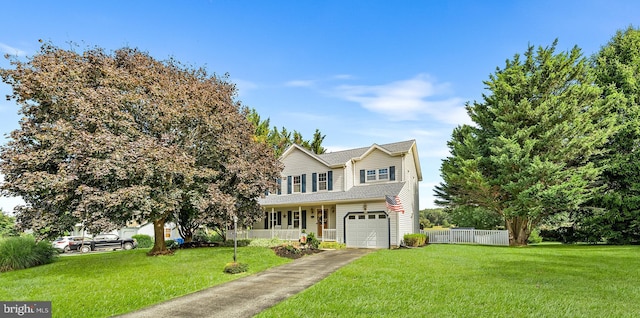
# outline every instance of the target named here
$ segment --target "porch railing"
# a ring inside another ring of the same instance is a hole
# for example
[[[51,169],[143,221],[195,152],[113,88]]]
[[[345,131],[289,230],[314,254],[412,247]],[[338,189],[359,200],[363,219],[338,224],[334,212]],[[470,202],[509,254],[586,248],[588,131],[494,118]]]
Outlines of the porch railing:
[[[253,229],[249,230],[238,230],[238,239],[256,239],[261,238],[265,239],[278,238],[283,240],[292,241],[297,241],[301,236],[301,229]],[[323,229],[323,234],[322,241],[336,241],[336,229]],[[234,230],[229,230],[227,233],[227,238],[233,238],[234,234]]]
[[[322,240],[323,241],[334,241],[338,240],[336,238],[337,234],[336,233],[336,229],[323,229]]]

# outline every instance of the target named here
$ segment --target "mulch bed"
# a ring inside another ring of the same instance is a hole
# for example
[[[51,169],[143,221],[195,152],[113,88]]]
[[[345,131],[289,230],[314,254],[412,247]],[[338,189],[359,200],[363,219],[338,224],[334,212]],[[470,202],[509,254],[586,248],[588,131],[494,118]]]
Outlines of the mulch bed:
[[[309,255],[322,252],[324,250],[317,249],[303,248],[305,249],[294,248],[296,249],[287,248],[287,246],[278,246],[272,248],[276,254],[277,255],[281,257],[287,257],[285,258],[295,259],[299,258],[305,255]]]

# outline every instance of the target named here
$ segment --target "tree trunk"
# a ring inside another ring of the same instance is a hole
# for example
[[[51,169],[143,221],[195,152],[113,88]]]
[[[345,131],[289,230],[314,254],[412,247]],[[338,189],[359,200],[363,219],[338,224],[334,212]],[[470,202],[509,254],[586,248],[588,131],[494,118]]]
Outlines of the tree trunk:
[[[530,223],[528,218],[514,217],[506,220],[506,226],[509,233],[509,242],[510,246],[527,246],[528,238],[531,232]]]
[[[166,247],[164,235],[165,218],[161,218],[163,219],[153,220],[154,230],[154,245],[152,250],[147,254],[151,256],[169,254],[172,253]]]

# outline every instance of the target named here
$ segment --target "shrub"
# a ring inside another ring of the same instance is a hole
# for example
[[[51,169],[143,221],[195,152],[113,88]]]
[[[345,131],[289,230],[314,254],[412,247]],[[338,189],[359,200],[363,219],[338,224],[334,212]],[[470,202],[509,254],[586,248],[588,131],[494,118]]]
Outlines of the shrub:
[[[248,264],[235,262],[231,262],[233,263],[228,263],[224,268],[224,272],[230,274],[236,274],[240,273],[245,272],[248,270]]]
[[[307,240],[306,242],[307,246],[308,246],[313,249],[318,249],[320,242],[315,236],[316,235],[312,232],[307,235]]]
[[[543,240],[543,238],[541,237],[538,229],[534,229],[530,234],[530,235],[528,239],[528,243],[533,244],[541,243]]]
[[[280,245],[283,244],[283,240],[276,238],[273,238],[269,239],[252,239],[248,246],[257,247],[275,247]]]
[[[237,246],[240,247],[245,247],[250,245],[251,241],[250,239],[238,239],[237,242]],[[234,241],[233,239],[229,239],[224,242],[221,242],[220,246],[227,247],[233,247],[234,245]]]
[[[169,239],[165,241],[165,246],[166,244],[167,249],[171,250],[175,250],[179,248],[180,246],[180,245],[177,241]]]
[[[58,253],[54,247],[49,242],[43,241],[36,243],[34,237],[11,237],[0,242],[0,272],[27,268],[50,263],[57,257]]]
[[[153,238],[151,236],[143,234],[136,234],[138,235],[133,235],[132,238],[136,240],[139,248],[149,248],[153,246],[154,244]]]
[[[404,237],[404,242],[406,246],[416,247],[420,246],[424,246],[428,241],[426,234],[421,234],[417,233],[419,234],[405,234]]]
[[[337,242],[330,242],[326,241],[320,243],[319,248],[324,249],[342,249],[346,248],[346,244],[341,243]]]

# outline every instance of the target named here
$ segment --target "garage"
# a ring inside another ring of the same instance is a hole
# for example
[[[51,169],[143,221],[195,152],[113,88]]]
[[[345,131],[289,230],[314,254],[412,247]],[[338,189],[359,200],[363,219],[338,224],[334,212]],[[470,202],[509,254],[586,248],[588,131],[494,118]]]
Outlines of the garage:
[[[360,213],[348,214],[346,217],[345,224],[346,244],[348,247],[371,248],[389,248],[389,224],[387,214],[380,212],[382,213]]]

